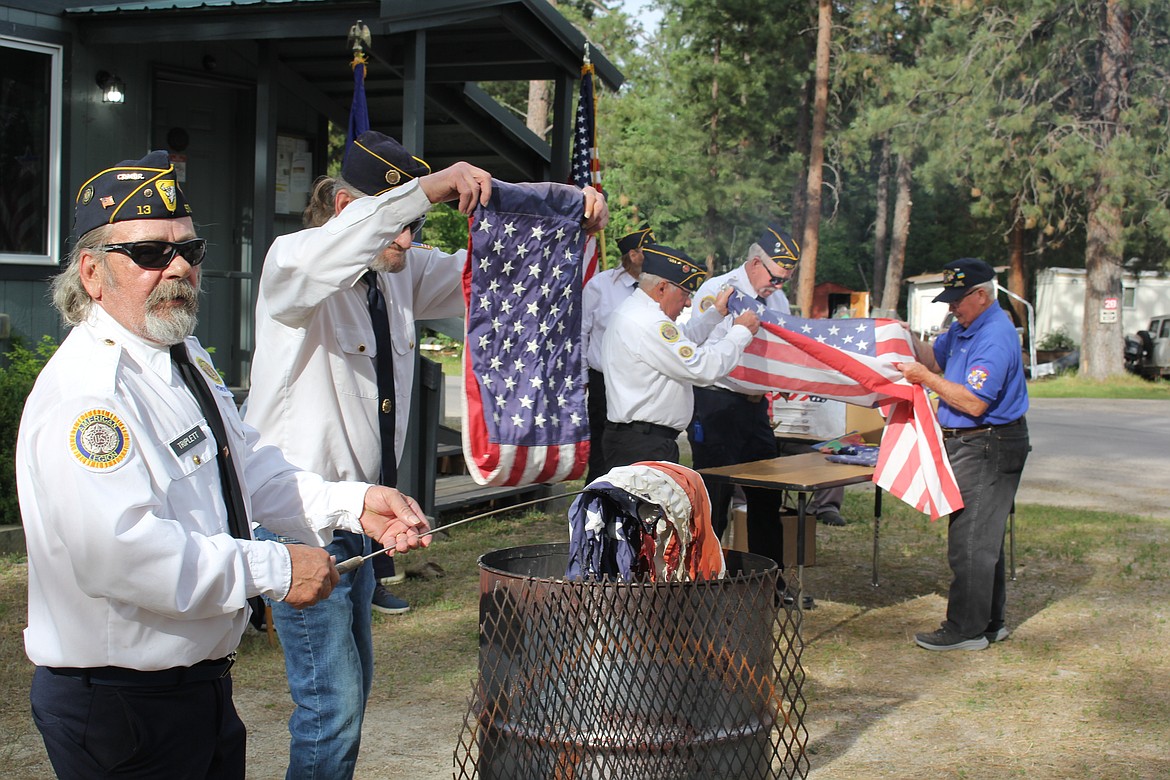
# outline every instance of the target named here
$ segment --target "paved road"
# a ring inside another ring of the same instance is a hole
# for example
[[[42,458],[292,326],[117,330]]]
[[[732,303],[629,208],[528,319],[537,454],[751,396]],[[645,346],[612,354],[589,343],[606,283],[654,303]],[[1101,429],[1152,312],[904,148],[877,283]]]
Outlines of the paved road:
[[[1024,503],[1037,503],[1170,517],[1170,401],[1097,400],[1093,399],[1033,399],[1027,416],[1033,449],[1026,464],[1017,501]]]
[[[1099,400],[1095,399],[1033,399],[1028,417],[1032,448],[1024,473],[1017,501],[1119,512],[1170,517],[1170,401]],[[446,414],[457,419],[460,415],[457,377],[447,377],[445,392]]]

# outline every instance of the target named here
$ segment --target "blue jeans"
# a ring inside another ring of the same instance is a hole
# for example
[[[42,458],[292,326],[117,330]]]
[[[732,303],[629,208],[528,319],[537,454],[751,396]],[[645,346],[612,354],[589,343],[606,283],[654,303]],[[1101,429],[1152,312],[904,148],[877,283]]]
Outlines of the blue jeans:
[[[287,679],[295,708],[289,720],[290,761],[286,776],[290,780],[344,780],[353,776],[359,750],[364,709],[372,685],[373,659],[371,628],[371,601],[375,578],[369,564],[343,576],[328,598],[301,611],[281,602],[272,602],[274,624],[284,650]],[[335,531],[333,543],[326,548],[339,562],[370,551],[370,539],[364,535]],[[261,528],[256,538],[289,542]]]
[[[964,508],[951,514],[948,530],[948,560],[953,576],[949,592],[946,620],[943,625],[965,638],[974,638],[1004,625],[1006,600],[1004,542],[1006,526],[1029,449],[1028,429],[1025,421],[1013,426],[978,432],[946,440],[946,447],[952,468],[964,502]]]

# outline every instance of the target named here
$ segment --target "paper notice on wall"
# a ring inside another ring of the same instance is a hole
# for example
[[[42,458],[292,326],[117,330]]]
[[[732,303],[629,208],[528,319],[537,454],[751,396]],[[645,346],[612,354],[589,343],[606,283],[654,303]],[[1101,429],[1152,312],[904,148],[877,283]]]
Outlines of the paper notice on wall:
[[[308,150],[308,140],[291,136],[278,135],[275,178],[275,211],[282,214],[299,213],[304,209],[307,203],[312,174],[312,155]]]

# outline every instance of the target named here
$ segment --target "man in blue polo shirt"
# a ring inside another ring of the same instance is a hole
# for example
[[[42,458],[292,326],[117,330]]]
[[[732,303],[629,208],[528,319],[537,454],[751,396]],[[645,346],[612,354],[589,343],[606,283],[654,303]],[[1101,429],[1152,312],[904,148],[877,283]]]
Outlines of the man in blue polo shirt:
[[[981,259],[963,258],[944,266],[944,289],[933,301],[948,303],[956,322],[930,346],[915,338],[917,362],[898,365],[905,379],[934,391],[940,399],[938,413],[950,462],[965,506],[951,515],[948,531],[948,558],[953,577],[949,592],[946,620],[937,631],[915,634],[916,644],[928,650],[980,650],[1006,638],[1004,543],[1005,528],[1030,445],[1025,417],[1028,401],[1019,338],[1009,315],[998,304],[994,270]]]

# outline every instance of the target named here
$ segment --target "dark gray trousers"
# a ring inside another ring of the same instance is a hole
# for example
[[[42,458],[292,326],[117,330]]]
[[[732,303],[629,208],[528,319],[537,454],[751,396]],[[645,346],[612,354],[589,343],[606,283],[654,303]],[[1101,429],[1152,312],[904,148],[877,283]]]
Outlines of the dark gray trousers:
[[[951,464],[965,507],[951,515],[948,531],[948,560],[953,576],[950,587],[945,625],[965,638],[975,637],[1004,625],[1006,605],[1004,539],[1006,526],[1029,449],[1028,429],[1026,424],[981,431],[948,439],[945,443]]]

